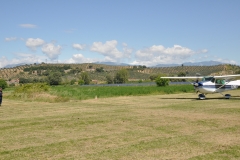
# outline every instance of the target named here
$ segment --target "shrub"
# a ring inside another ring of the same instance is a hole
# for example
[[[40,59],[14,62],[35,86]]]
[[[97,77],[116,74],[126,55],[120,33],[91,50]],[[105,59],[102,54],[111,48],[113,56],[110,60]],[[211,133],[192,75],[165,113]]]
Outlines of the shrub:
[[[84,84],[89,85],[91,80],[90,80],[89,76],[87,72],[82,72],[81,74],[81,78],[84,82]]]
[[[49,86],[47,84],[41,83],[35,83],[33,84],[25,84],[20,86],[15,89],[14,93],[29,93],[27,94],[33,93],[37,93],[49,91]]]
[[[62,81],[61,74],[60,72],[56,72],[51,74],[48,76],[48,83],[51,85],[59,85],[61,82]]]
[[[151,81],[153,81],[159,76],[156,74],[154,74],[149,77]]]
[[[11,95],[8,96],[8,98],[25,100],[26,101],[36,101],[53,102],[65,102],[69,101],[69,99],[68,97],[64,97],[55,95],[51,95],[49,92],[50,86],[46,85],[48,84],[40,83],[34,83],[32,84],[24,84],[18,87],[13,91]]]
[[[116,74],[114,78],[114,82],[117,84],[126,83],[128,80],[129,74],[127,70],[126,69],[122,69],[120,70],[116,73]]]
[[[155,81],[158,87],[159,86],[168,86],[169,84],[169,80],[167,79],[162,79],[161,76],[158,76],[155,80]]]
[[[1,79],[0,80],[0,88],[5,89],[7,86],[7,82],[5,80]]]
[[[107,75],[106,78],[107,84],[113,84],[114,82],[113,77],[111,75]]]
[[[71,85],[74,85],[76,81],[76,79],[72,79],[70,82]]]
[[[79,85],[84,85],[84,80],[80,79],[78,82]]]

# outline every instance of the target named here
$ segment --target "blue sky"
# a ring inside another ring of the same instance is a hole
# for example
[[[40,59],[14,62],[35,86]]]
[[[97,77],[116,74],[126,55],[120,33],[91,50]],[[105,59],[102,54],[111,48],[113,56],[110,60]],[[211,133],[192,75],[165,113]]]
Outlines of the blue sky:
[[[213,60],[227,63],[240,64],[240,1],[236,0],[227,1],[227,0],[152,0],[68,0],[1,0],[0,11],[0,36],[1,40],[0,47],[0,68],[10,64],[29,63],[39,63],[43,62],[52,63],[81,63],[104,62],[106,61],[150,66],[173,63],[181,64],[185,62],[196,62]]]

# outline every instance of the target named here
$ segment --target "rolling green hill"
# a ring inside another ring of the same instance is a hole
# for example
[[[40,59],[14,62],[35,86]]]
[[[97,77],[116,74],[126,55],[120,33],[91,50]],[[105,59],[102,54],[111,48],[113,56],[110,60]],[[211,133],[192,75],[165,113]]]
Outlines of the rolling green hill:
[[[140,80],[138,79],[148,80],[151,75],[162,74],[169,76],[175,76],[182,72],[189,76],[193,76],[197,73],[204,75],[217,75],[232,74],[239,73],[240,69],[240,66],[233,65],[229,65],[203,66],[188,66],[166,67],[160,67],[126,66],[119,66],[99,64],[88,63],[78,64],[49,64],[41,63],[43,64],[38,64],[24,65],[18,66],[11,68],[6,68],[0,69],[0,78],[4,79],[9,81],[13,79],[24,78],[33,78],[37,79],[46,76],[48,71],[58,71],[62,72],[63,78],[65,81],[69,81],[73,79],[78,79],[78,75],[82,72],[88,72],[91,79],[97,81],[105,81],[107,75],[114,76],[118,70],[125,68],[129,71],[129,79],[132,80]],[[96,70],[102,70],[99,72]]]

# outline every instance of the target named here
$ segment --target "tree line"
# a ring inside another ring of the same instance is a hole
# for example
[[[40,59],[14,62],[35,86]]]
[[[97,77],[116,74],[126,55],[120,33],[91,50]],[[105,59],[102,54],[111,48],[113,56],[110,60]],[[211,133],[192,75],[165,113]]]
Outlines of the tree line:
[[[49,65],[42,66],[40,65],[36,66],[32,66],[24,69],[23,71],[26,72],[31,75],[32,74],[38,75],[39,76],[30,77],[26,78],[28,77],[21,76],[25,74],[24,73],[20,73],[19,82],[20,84],[33,83],[46,83],[50,85],[71,84],[88,85],[90,84],[92,80],[90,78],[89,73],[88,71],[84,71],[80,68],[77,67],[72,69],[70,65],[57,66]],[[146,67],[147,66],[143,66],[139,65],[140,66],[135,66],[131,69],[121,69],[116,72],[115,75],[110,74],[105,74],[105,79],[107,84],[115,84],[128,83],[129,73],[128,71],[136,69],[145,69]],[[105,71],[103,67],[99,67],[101,68],[96,68],[95,71],[100,73]],[[150,78],[153,81],[157,79],[158,75],[151,75]],[[65,81],[62,79],[66,79],[67,75],[71,75],[69,74],[73,74],[73,76],[70,76],[70,81]],[[162,80],[157,80],[160,81]]]
[[[58,85],[62,84],[62,80],[64,75],[61,71],[49,70],[49,68],[43,68],[48,70],[45,71],[47,72],[42,73],[43,77],[38,77],[30,78],[20,77],[19,79],[19,83],[23,84],[28,83],[46,83],[50,85]],[[112,77],[109,75],[106,76],[106,80],[108,84],[117,83],[115,84],[122,83],[126,83],[128,80],[129,75],[127,70],[125,69],[121,69],[116,73],[114,77]],[[82,85],[89,85],[91,81],[90,77],[88,72],[84,72],[77,69],[72,69],[70,72],[73,74],[79,73],[75,77],[77,78],[70,81],[70,84],[74,84],[76,83]],[[103,68],[98,68],[100,69],[96,70],[98,72],[104,72]],[[30,69],[26,70],[24,71],[33,71]],[[34,68],[37,70],[40,68]]]

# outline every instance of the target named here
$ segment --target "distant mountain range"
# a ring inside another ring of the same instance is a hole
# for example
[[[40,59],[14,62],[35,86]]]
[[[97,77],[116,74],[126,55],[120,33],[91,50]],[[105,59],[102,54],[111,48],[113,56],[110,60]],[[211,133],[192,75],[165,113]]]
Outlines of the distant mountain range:
[[[2,68],[12,68],[18,66],[25,65],[27,63],[20,63],[18,64],[13,64],[7,65],[4,67]]]
[[[224,64],[224,63],[216,61],[202,61],[204,62],[199,62],[191,63],[193,62],[188,62],[181,64],[159,64],[155,66],[150,66],[153,67],[167,67],[182,66],[182,65],[185,66],[211,66]],[[93,62],[96,64],[102,64],[116,66],[131,66],[130,64],[124,63],[108,62]],[[21,64],[18,64],[8,65],[3,68],[11,68],[22,65],[24,65],[27,63],[19,63]],[[35,63],[38,64],[40,63]]]
[[[99,64],[109,65],[116,66],[128,66],[131,64],[124,63],[110,62],[94,62],[92,63]]]
[[[216,61],[204,61],[202,62],[196,62],[194,63],[190,62],[186,62],[182,64],[159,64],[154,67],[169,67],[180,66],[184,65],[182,66],[211,66],[224,64],[224,63]]]
[[[185,66],[211,66],[224,64],[224,63],[216,61],[205,61],[201,62],[196,62],[194,63],[190,62],[186,62],[182,64],[159,64],[155,66],[151,66],[154,67],[169,67],[180,66],[184,65]],[[113,65],[120,66],[129,66],[130,64],[123,63],[109,62],[94,62],[97,64]]]

